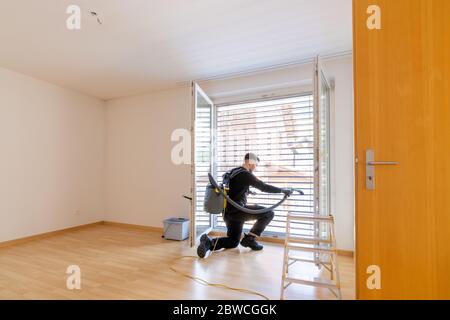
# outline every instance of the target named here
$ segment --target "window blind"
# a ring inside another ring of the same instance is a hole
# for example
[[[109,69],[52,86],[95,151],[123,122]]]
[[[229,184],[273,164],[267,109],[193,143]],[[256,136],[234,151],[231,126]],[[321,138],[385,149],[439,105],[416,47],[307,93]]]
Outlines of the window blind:
[[[211,157],[212,153],[212,132],[211,128],[212,124],[213,114],[212,106],[202,101],[197,106],[195,112],[195,178],[196,184],[195,195],[195,217],[197,229],[198,232],[202,232],[211,226],[210,215],[203,210],[203,205],[206,187],[209,182],[208,174],[211,170],[211,165],[212,161]]]
[[[314,213],[314,131],[313,94],[307,94],[298,97],[250,103],[217,106],[216,125],[217,130],[216,135],[215,167],[219,181],[225,172],[242,164],[244,156],[247,152],[255,152],[261,160],[255,175],[264,182],[283,188],[291,187],[303,189],[305,196],[294,194],[281,206],[275,210],[275,217],[266,230],[265,234],[280,235],[285,234],[287,212],[306,213]],[[255,189],[257,195],[248,197],[248,204],[259,204],[265,206],[270,206],[281,200],[282,194],[265,194]],[[312,235],[313,227],[311,223],[297,223],[293,229],[293,233],[300,235]],[[218,215],[215,222],[215,227],[221,228],[225,227],[222,217]],[[244,228],[249,228],[252,224],[246,224]]]

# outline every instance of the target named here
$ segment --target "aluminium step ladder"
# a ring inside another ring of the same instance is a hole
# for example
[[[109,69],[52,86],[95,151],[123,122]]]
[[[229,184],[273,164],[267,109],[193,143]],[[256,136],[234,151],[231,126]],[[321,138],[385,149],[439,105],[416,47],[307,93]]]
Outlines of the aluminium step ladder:
[[[280,299],[283,300],[285,291],[291,284],[298,284],[318,287],[327,288],[339,299],[341,299],[340,281],[334,227],[334,218],[331,214],[327,216],[314,214],[306,214],[288,213],[287,217],[286,230],[282,276],[281,289],[281,295]],[[290,272],[291,266],[297,262],[301,262],[315,264],[319,269],[324,268],[329,271],[329,279],[322,277],[318,277],[302,278]],[[310,223],[314,225],[314,236],[296,235],[292,233],[294,224],[300,223]],[[311,258],[303,256],[306,254],[311,256]]]

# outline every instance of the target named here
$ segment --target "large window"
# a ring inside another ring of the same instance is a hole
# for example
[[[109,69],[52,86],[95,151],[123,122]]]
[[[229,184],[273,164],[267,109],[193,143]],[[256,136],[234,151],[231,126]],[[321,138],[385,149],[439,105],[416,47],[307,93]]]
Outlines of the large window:
[[[192,83],[193,111],[192,132],[195,137],[193,141],[192,191],[193,199],[191,210],[191,246],[195,243],[195,237],[212,229],[222,229],[226,226],[221,216],[208,214],[203,211],[204,194],[209,171],[220,183],[225,172],[242,164],[244,155],[248,152],[254,152],[260,157],[261,161],[255,174],[261,181],[283,188],[291,187],[303,190],[304,195],[295,194],[275,210],[275,217],[265,231],[265,235],[283,236],[286,229],[286,217],[288,213],[331,215],[330,196],[330,123],[331,90],[318,57],[314,64],[313,87],[310,93],[296,96],[260,101],[216,105],[195,82]],[[298,235],[310,235],[316,237],[328,231],[320,224],[300,223],[291,228],[291,232]],[[248,204],[259,204],[267,207],[276,204],[281,198],[282,194],[267,194],[254,190],[258,193],[248,198]],[[246,229],[250,227],[250,223],[245,225]]]
[[[285,234],[286,216],[287,212],[308,213],[314,213],[314,126],[313,94],[307,94],[298,97],[250,103],[216,106],[216,150],[214,154],[215,171],[219,181],[225,171],[242,164],[245,152],[254,152],[260,157],[261,162],[255,174],[258,178],[267,183],[280,187],[291,187],[303,189],[305,196],[294,194],[281,206],[275,210],[275,217],[271,224],[266,229],[265,233],[274,235]],[[271,206],[281,199],[281,194],[266,194],[254,189],[258,195],[249,196],[249,204],[254,203],[266,206]],[[294,232],[298,234],[311,234],[313,229],[311,224],[297,224]],[[220,228],[225,227],[222,217],[218,216],[213,222],[213,227]]]

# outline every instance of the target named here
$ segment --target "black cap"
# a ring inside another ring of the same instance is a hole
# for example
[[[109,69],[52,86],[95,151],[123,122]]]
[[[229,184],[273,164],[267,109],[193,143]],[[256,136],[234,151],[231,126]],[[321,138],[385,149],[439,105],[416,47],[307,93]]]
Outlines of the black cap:
[[[255,160],[258,162],[260,162],[259,156],[258,158],[257,155],[253,153],[247,153],[244,158],[245,161],[250,160],[256,161]]]

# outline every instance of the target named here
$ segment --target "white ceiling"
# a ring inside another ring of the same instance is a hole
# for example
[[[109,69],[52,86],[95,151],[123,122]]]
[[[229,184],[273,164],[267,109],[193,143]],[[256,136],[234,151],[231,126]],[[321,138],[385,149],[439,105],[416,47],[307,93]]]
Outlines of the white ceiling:
[[[185,81],[213,77],[289,63],[312,57],[317,54],[326,55],[350,51],[352,47],[352,15],[351,0],[38,0],[0,0],[0,66],[14,70],[104,99],[108,99],[166,88]],[[66,27],[66,7],[71,4],[78,4],[82,10],[81,31],[69,31]],[[100,26],[89,13],[90,9],[96,11],[103,22]]]

